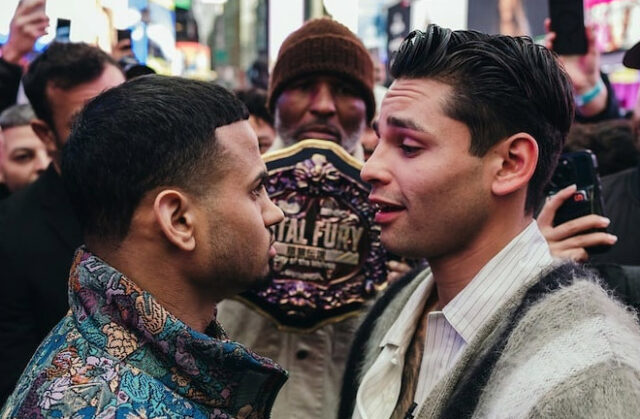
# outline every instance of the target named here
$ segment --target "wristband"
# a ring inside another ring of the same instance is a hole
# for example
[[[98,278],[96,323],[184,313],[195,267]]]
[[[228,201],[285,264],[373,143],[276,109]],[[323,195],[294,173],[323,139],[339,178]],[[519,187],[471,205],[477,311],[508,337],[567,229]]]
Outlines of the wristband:
[[[585,93],[581,95],[580,94],[574,95],[574,99],[577,106],[582,107],[586,105],[595,99],[601,92],[605,87],[603,82],[600,77],[595,86],[591,89]]]

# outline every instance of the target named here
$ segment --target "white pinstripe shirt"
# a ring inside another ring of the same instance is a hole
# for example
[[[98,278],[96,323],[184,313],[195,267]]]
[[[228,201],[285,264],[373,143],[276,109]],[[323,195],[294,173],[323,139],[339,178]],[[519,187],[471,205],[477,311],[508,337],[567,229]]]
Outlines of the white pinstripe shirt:
[[[463,350],[493,313],[524,283],[535,278],[539,272],[553,262],[547,243],[534,222],[528,226],[484,266],[466,287],[440,311],[428,313],[424,351],[415,396],[416,404],[421,405],[437,382],[450,370]],[[390,417],[399,397],[405,355],[426,301],[434,286],[433,274],[427,273],[380,344],[381,350],[380,354],[363,379],[356,397],[356,407],[353,417],[360,419],[386,419]]]

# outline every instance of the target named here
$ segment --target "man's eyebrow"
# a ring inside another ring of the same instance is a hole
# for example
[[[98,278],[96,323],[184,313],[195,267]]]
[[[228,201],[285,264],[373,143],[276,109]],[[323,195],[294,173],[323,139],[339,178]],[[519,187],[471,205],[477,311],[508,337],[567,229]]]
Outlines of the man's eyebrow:
[[[387,124],[394,127],[399,128],[403,128],[425,133],[428,133],[428,130],[419,125],[414,121],[409,119],[405,119],[392,116],[387,117]]]

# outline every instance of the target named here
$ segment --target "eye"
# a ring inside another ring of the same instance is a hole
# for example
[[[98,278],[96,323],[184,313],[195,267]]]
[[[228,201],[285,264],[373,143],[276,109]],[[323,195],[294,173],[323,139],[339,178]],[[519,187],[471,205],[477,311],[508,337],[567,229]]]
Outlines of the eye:
[[[336,84],[332,86],[332,89],[334,93],[335,94],[343,96],[358,96],[358,94],[357,90],[353,86],[346,84],[340,83],[342,84]]]
[[[406,157],[410,157],[414,156],[420,152],[423,147],[414,141],[410,139],[405,138],[400,141],[399,146],[403,153]]]
[[[407,145],[401,144],[400,147],[405,154],[409,154],[414,153],[418,151],[418,148],[416,147],[412,147]]]
[[[33,160],[34,156],[33,153],[18,153],[20,154],[13,155],[11,159],[16,162],[21,164],[25,164],[32,160]]]
[[[266,194],[266,188],[264,182],[261,182],[256,188],[251,191],[252,195],[256,197],[260,197],[263,193],[264,191]]]

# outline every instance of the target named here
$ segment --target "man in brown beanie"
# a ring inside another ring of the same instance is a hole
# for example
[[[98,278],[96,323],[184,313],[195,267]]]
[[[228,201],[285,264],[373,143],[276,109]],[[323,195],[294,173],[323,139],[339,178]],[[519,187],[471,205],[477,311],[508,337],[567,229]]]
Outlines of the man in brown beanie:
[[[375,111],[373,63],[363,44],[348,28],[328,18],[310,20],[284,40],[272,73],[268,101],[269,110],[275,117],[276,129],[282,146],[289,146],[301,140],[310,138],[330,140],[339,144],[351,154],[361,158],[360,138],[366,126],[372,119]]]
[[[286,38],[280,50],[271,78],[268,102],[269,109],[274,115],[278,138],[271,149],[290,145],[308,138],[328,140],[339,144],[355,157],[364,159],[360,138],[375,113],[373,63],[361,41],[346,27],[330,19],[322,18],[309,21]],[[282,389],[275,403],[272,416],[276,418],[336,418],[342,376],[352,339],[361,317],[357,316],[323,326],[308,334],[280,331],[268,318],[235,301],[225,301],[218,305],[218,318],[233,339],[242,342],[258,352],[275,360],[290,372],[289,382]]]

